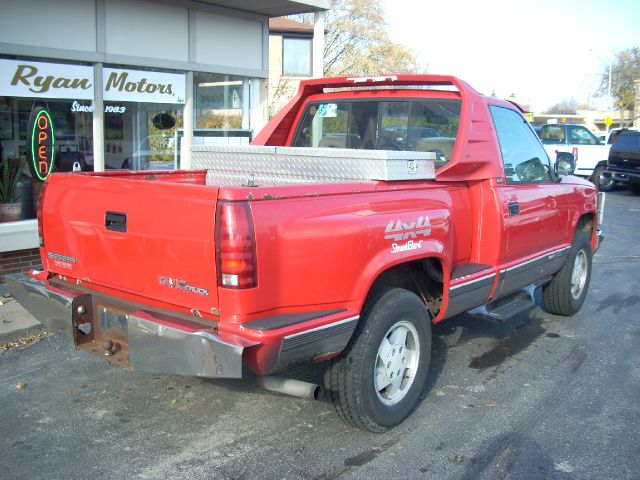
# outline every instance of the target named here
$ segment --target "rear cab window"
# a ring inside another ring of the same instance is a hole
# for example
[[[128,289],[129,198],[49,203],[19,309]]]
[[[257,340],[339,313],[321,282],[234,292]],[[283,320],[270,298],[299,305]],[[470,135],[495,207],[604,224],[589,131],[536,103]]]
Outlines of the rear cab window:
[[[565,129],[564,125],[544,125],[540,131],[539,137],[544,144],[550,144],[565,143],[566,140],[565,135]]]
[[[413,99],[373,100],[348,99],[312,101],[306,106],[294,135],[291,146],[300,147],[369,149],[370,150],[396,150],[434,152],[436,156],[436,165],[439,166],[449,161],[455,144],[460,118],[461,103],[459,99],[442,98]]]

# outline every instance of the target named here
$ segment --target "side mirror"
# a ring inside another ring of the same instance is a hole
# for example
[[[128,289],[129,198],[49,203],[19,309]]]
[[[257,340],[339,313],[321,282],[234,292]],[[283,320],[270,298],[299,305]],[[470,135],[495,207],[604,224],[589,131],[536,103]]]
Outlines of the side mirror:
[[[567,152],[557,153],[556,161],[554,165],[554,171],[558,177],[560,177],[573,174],[575,169],[575,159],[573,154]]]

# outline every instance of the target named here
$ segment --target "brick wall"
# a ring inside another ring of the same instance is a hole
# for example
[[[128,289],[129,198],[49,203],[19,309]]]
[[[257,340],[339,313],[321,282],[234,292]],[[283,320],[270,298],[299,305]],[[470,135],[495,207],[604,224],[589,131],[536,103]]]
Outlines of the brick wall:
[[[4,283],[6,275],[14,273],[27,273],[31,268],[42,269],[39,251],[39,249],[28,249],[19,251],[0,253],[0,283]]]

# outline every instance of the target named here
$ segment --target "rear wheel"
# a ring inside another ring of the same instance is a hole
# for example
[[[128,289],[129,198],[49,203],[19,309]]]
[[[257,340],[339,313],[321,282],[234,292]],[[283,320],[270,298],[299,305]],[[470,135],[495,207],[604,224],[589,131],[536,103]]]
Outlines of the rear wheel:
[[[629,188],[632,193],[636,195],[640,195],[640,184],[636,183],[631,183],[630,185],[629,183]]]
[[[613,190],[615,183],[611,175],[602,175],[606,170],[606,166],[598,166],[594,171],[592,178],[593,183],[595,184],[599,191],[607,192]]]
[[[590,282],[592,259],[589,234],[581,230],[575,233],[571,249],[561,270],[555,274],[552,280],[543,291],[543,297],[546,308],[552,313],[558,315],[570,316],[578,312],[585,300]]]
[[[350,345],[341,357],[331,362],[325,376],[325,385],[337,412],[345,421],[357,427],[374,432],[382,432],[402,422],[413,410],[417,404],[425,384],[430,361],[431,339],[430,317],[422,301],[412,292],[396,288],[385,288],[372,295],[364,309],[360,324]]]

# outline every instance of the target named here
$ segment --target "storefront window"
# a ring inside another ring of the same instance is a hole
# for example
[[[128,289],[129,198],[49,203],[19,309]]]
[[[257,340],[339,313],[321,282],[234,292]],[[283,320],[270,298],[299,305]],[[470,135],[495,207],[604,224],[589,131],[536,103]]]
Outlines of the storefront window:
[[[159,169],[169,169],[174,168],[178,154],[176,147],[176,136],[178,131],[183,125],[183,112],[182,105],[168,104],[122,102],[105,102],[104,126],[105,132],[105,169],[131,169],[136,170]]]
[[[129,169],[138,170],[175,168],[179,155],[177,133],[183,126],[185,91],[185,77],[183,73],[158,72],[149,70],[105,68],[103,77],[104,97],[104,123],[105,169]]]
[[[74,162],[78,162],[83,170],[87,169],[87,157],[92,157],[92,115],[85,102],[54,99],[29,100],[7,97],[0,97],[0,138],[3,158],[19,158],[26,159],[28,122],[31,111],[37,105],[44,106],[51,116],[56,131],[56,157],[54,171],[72,171]]]
[[[245,94],[243,85],[244,77],[205,73],[195,73],[194,77],[195,91],[196,128],[212,128],[217,129],[242,128],[243,120],[243,102]]]
[[[184,127],[184,110],[186,87],[185,72],[166,72],[150,69],[111,65],[103,67],[102,92],[94,92],[94,67],[90,65],[14,59],[0,59],[0,155],[15,164],[28,160],[29,144],[27,137],[29,118],[36,105],[45,107],[55,127],[55,159],[52,171],[96,171],[93,133],[94,95],[102,96],[104,108],[104,170],[127,169],[138,170],[179,168]],[[241,145],[250,143],[255,130],[262,127],[260,102],[263,80],[239,76],[197,72],[193,74],[194,116],[193,144]],[[24,168],[25,181],[31,181],[29,169]],[[33,218],[33,209],[29,209],[24,218]]]
[[[30,170],[26,166],[27,158],[29,119],[32,110],[37,106],[44,107],[51,117],[55,134],[55,160],[53,171],[73,171],[74,167],[83,171],[92,169],[93,148],[92,141],[92,117],[90,102],[80,102],[72,100],[54,99],[27,99],[12,97],[0,97],[0,160],[14,166],[20,164],[25,165],[15,187],[15,198],[17,203],[21,203],[21,211],[19,220],[35,218],[35,209],[33,203],[33,192],[40,182],[33,179]]]

